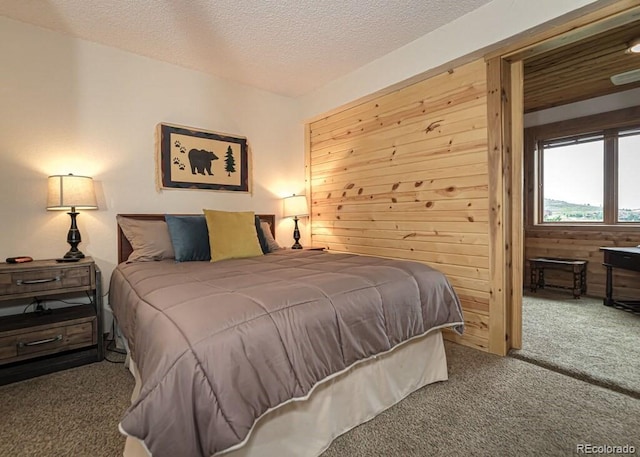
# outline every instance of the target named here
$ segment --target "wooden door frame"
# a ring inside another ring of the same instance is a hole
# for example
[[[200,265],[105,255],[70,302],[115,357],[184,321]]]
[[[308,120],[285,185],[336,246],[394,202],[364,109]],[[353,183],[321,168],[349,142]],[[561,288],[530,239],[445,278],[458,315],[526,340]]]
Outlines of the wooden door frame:
[[[489,311],[489,352],[504,355],[512,348],[521,348],[522,310],[523,226],[522,193],[524,113],[523,104],[523,60],[511,62],[501,56],[487,60],[487,80],[489,199],[489,244],[490,286]]]
[[[640,8],[636,1],[624,0],[609,3],[599,9],[571,19],[560,25],[549,24],[545,30],[533,36],[518,39],[499,50],[485,56],[487,64],[487,122],[489,182],[489,243],[490,249],[489,352],[505,356],[511,348],[522,348],[522,308],[524,259],[523,188],[524,97],[523,88],[523,63],[525,59],[568,44],[624,24],[640,20]]]

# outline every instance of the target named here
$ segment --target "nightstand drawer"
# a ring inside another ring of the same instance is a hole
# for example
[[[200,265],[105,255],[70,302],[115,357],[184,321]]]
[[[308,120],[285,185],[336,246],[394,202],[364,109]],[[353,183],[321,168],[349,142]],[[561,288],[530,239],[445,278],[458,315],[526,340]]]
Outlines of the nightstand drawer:
[[[93,321],[60,323],[59,326],[36,330],[27,331],[9,336],[0,338],[0,365],[38,356],[60,352],[90,345],[95,343],[94,320]]]
[[[76,268],[52,268],[0,273],[0,295],[30,294],[40,292],[55,291],[59,293],[62,290],[91,285],[91,271],[89,266],[83,266]]]
[[[64,345],[65,333],[66,327],[61,327],[33,332],[17,336],[15,343],[17,356],[28,355],[38,353],[48,353],[57,350]]]

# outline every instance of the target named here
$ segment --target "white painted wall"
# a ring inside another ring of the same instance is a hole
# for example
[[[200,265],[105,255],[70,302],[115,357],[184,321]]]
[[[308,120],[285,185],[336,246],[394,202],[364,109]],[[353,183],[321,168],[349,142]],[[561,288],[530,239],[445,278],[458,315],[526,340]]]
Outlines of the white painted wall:
[[[488,50],[497,49],[498,43],[523,32],[563,16],[562,21],[577,15],[579,9],[591,10],[614,1],[574,0],[495,0],[434,31],[346,75],[301,98],[302,114],[305,119],[310,119],[371,94],[456,60],[468,61],[483,56]]]
[[[71,218],[63,211],[45,211],[47,175],[71,173],[92,176],[97,186],[99,211],[82,211],[77,219],[83,240],[79,247],[85,254],[93,256],[105,277],[105,290],[116,261],[116,213],[199,213],[205,208],[281,214],[281,197],[304,191],[304,135],[295,100],[212,77],[207,75],[0,17],[0,248],[0,261],[10,256],[27,255],[37,258],[54,258],[63,255],[70,247],[65,241]],[[158,122],[167,122],[248,137],[252,156],[253,194],[188,190],[156,191],[154,133]],[[293,221],[286,219],[279,224],[279,240],[284,246],[292,244]]]

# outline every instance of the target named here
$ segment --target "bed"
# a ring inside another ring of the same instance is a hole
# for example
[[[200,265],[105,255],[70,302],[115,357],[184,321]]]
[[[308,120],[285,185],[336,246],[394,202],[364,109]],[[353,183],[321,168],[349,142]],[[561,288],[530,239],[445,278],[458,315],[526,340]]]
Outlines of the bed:
[[[448,379],[441,329],[448,327],[461,334],[463,330],[462,310],[455,293],[443,273],[420,263],[346,254],[283,249],[260,256],[214,262],[177,262],[171,259],[143,262],[126,262],[133,248],[119,226],[118,230],[119,262],[111,277],[110,304],[130,351],[131,370],[137,380],[130,406],[118,427],[127,437],[125,457],[159,456],[316,456],[323,452],[335,437],[368,420],[427,384]],[[161,221],[164,215],[126,215],[132,219]],[[273,231],[274,216],[259,216],[270,222]]]

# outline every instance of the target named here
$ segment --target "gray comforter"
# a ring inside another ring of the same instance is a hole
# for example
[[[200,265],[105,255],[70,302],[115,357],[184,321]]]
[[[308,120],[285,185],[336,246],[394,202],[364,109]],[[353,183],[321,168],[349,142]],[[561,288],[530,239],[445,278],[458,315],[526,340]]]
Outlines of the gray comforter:
[[[113,271],[110,289],[110,303],[120,327],[128,341],[142,380],[142,388],[138,398],[125,413],[120,425],[127,434],[141,439],[154,456],[209,456],[242,442],[258,418],[269,409],[293,398],[304,397],[315,384],[363,359],[390,349],[403,341],[438,327],[452,327],[461,334],[463,320],[459,302],[452,288],[442,273],[420,263],[344,254],[287,250],[255,258],[222,261],[217,263],[164,261],[121,264]]]

